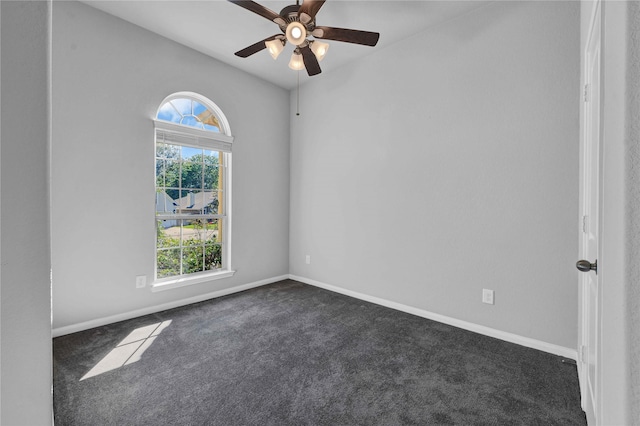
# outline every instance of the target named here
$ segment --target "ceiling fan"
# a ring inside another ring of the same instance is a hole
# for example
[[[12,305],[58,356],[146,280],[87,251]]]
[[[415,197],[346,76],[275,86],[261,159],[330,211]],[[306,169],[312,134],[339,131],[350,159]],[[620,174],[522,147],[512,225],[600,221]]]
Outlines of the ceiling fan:
[[[277,24],[283,34],[276,34],[243,49],[234,54],[240,57],[245,58],[267,48],[274,59],[281,53],[287,41],[296,46],[288,66],[296,71],[306,67],[308,75],[312,76],[321,73],[319,62],[325,55],[329,45],[316,39],[332,40],[369,46],[376,46],[380,33],[349,29],[321,26],[317,26],[315,17],[326,0],[304,0],[301,6],[297,0],[295,5],[286,6],[279,14],[251,0],[227,0]],[[311,35],[315,39],[307,39]]]

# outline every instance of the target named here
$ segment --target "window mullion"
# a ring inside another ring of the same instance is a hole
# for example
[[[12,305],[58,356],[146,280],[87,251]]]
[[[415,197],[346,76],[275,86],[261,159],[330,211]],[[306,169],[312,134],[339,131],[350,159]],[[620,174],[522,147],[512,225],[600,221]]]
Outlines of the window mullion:
[[[222,219],[226,217],[226,215],[220,214],[174,214],[170,215],[157,215],[156,218],[158,220],[185,220],[206,219]]]

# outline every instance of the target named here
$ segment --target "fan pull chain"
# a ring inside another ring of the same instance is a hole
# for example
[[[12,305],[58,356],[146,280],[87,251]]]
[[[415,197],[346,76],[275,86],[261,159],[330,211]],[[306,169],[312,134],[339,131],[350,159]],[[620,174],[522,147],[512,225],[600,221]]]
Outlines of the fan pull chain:
[[[296,116],[300,116],[299,107],[300,101],[299,103],[300,95],[300,71],[297,71],[297,109]]]

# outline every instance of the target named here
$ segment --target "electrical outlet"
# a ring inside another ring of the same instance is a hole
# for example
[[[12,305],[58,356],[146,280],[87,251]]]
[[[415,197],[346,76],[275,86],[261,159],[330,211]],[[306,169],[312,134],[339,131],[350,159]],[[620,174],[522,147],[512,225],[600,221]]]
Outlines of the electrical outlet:
[[[310,255],[306,255],[305,260],[306,264],[310,264],[311,263],[311,259]]]
[[[482,298],[482,302],[486,304],[490,304],[493,305],[494,303],[494,291],[489,289],[483,289]]]
[[[146,275],[139,275],[141,276],[136,276],[136,288],[144,288],[146,285]]]

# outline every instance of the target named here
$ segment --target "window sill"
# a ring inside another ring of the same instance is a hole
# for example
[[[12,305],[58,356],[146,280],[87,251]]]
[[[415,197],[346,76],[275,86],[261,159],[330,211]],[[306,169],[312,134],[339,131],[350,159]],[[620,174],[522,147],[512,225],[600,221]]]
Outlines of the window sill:
[[[155,292],[173,289],[216,280],[230,277],[234,275],[236,271],[234,270],[224,270],[220,271],[200,274],[198,275],[181,277],[177,278],[157,280],[151,284],[151,291]]]

